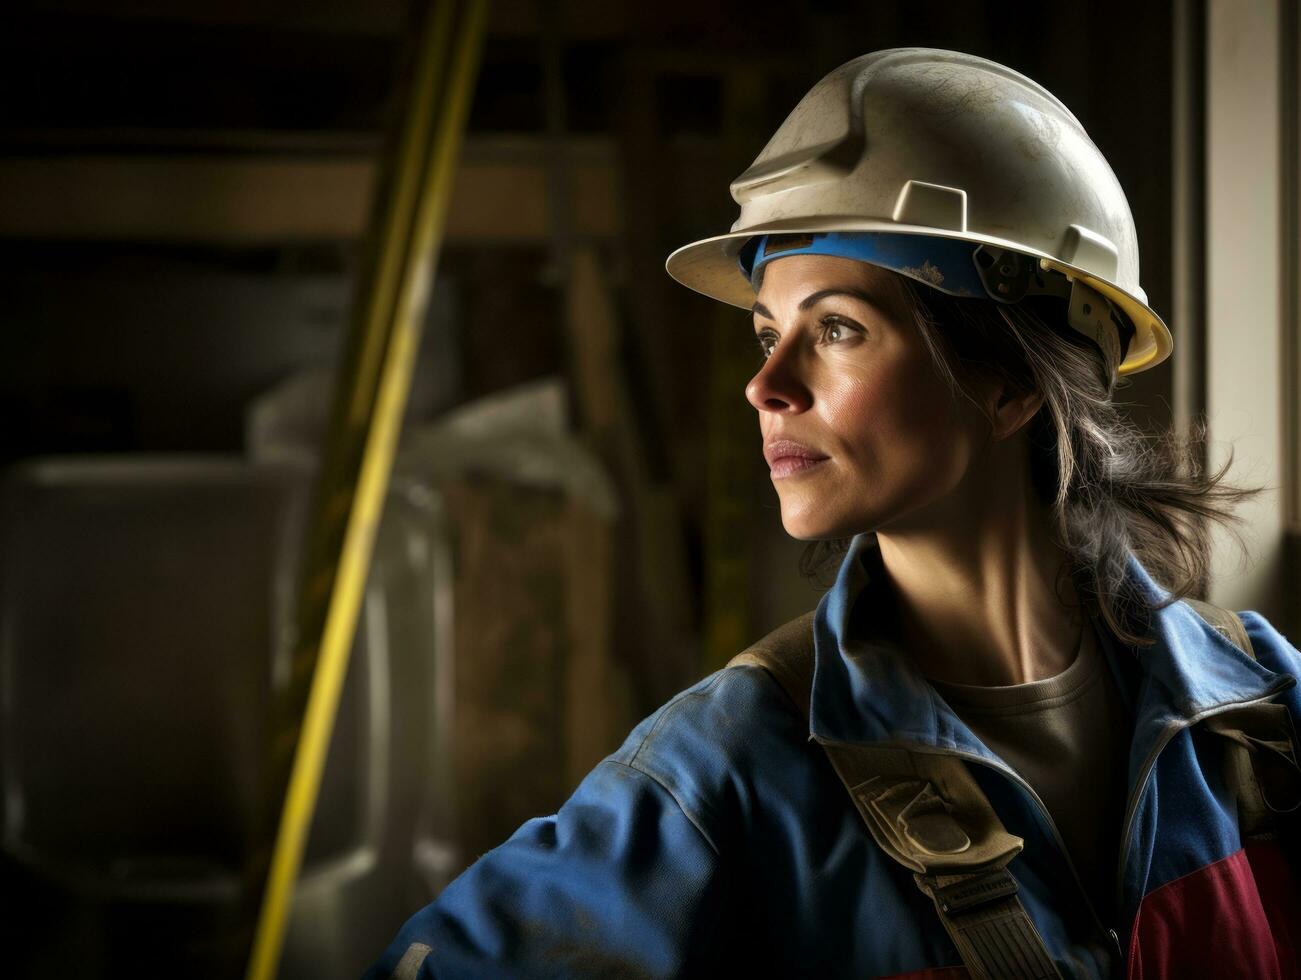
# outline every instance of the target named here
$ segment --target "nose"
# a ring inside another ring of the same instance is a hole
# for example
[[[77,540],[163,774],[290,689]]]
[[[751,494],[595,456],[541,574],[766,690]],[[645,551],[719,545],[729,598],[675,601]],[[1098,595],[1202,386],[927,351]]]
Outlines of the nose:
[[[780,342],[745,388],[747,400],[760,412],[772,412],[786,414],[796,414],[808,410],[812,402],[812,394],[800,375],[797,345],[788,343],[783,346]]]

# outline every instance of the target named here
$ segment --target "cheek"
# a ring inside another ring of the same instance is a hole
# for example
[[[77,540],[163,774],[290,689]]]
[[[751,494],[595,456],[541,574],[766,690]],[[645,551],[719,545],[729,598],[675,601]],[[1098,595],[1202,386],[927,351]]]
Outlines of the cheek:
[[[885,371],[842,380],[833,396],[824,401],[827,424],[841,437],[849,464],[862,476],[898,482],[900,491],[924,485],[932,487],[951,485],[961,473],[968,454],[963,450],[970,437],[959,420],[949,391],[927,363],[904,370]]]

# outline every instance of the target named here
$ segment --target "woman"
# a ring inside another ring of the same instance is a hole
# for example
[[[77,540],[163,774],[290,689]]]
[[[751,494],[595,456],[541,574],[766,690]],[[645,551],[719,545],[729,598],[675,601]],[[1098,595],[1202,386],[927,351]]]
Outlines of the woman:
[[[817,609],[663,706],[591,773],[557,815],[532,821],[479,861],[403,928],[372,976],[676,976],[1298,976],[1301,908],[1285,852],[1293,828],[1273,816],[1297,785],[1289,722],[1301,712],[1301,654],[1256,612],[1233,617],[1180,601],[1205,574],[1203,523],[1246,494],[1191,473],[1174,440],[1153,448],[1120,418],[1111,400],[1117,379],[1168,357],[1171,337],[1138,288],[1137,250],[1130,211],[1110,169],[1069,111],[1038,85],[999,65],[953,52],[906,49],[871,54],[840,67],[808,93],[732,191],[743,211],[731,233],[674,252],[668,271],[693,288],[750,310],[763,364],[748,387],[788,534],[813,541],[853,538],[834,585]]]

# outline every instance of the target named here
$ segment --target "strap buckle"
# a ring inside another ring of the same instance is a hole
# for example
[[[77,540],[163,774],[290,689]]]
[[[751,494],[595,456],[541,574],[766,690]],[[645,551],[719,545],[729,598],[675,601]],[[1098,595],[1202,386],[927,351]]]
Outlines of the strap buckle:
[[[933,898],[940,910],[945,914],[964,913],[1017,894],[1019,887],[1015,879],[1006,868],[1000,868],[982,874],[962,875],[959,880],[940,885],[935,876],[928,875],[924,877]]]

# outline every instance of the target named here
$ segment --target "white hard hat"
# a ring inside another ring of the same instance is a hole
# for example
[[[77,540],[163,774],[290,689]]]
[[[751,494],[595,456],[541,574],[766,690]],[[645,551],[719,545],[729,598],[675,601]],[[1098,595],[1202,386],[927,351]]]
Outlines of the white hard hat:
[[[742,209],[730,232],[678,248],[667,258],[667,270],[677,281],[713,298],[748,309],[755,299],[751,276],[765,259],[804,251],[848,255],[896,270],[943,292],[1014,301],[1029,293],[1059,294],[1069,301],[1068,322],[1114,356],[1120,374],[1138,373],[1164,361],[1173,349],[1170,333],[1140,287],[1137,239],[1129,204],[1110,166],[1073,114],[1042,86],[1002,65],[964,53],[905,47],[872,53],[848,62],[822,79],[804,96],[746,172],[731,183],[731,194]]]

